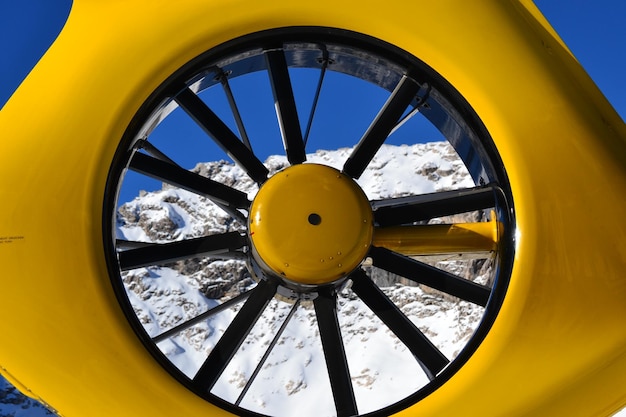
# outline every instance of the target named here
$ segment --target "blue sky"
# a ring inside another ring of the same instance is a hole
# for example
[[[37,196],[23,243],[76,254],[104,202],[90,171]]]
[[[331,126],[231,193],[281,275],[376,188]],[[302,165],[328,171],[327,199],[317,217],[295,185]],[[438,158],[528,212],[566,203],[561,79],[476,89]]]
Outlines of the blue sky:
[[[626,119],[626,23],[626,0],[536,0],[536,3],[623,119]],[[52,42],[62,27],[71,5],[70,0],[0,0],[0,108],[1,108]],[[5,139],[0,131],[0,141]]]
[[[626,28],[626,2],[614,0],[536,0],[536,3],[622,117],[626,120]],[[62,26],[71,4],[70,0],[0,0],[0,105],[4,105],[8,98],[52,42]]]
[[[536,3],[621,116],[626,119],[626,27],[623,22],[626,18],[626,1],[608,0],[535,0]],[[55,38],[62,28],[71,6],[71,0],[0,0],[0,107],[4,104]],[[122,190],[120,201],[127,201],[136,196],[140,189],[151,190],[160,189],[160,182],[130,175]],[[366,128],[342,116],[341,122],[333,124],[333,137],[354,137],[354,130]],[[180,149],[183,140],[193,140],[199,136],[205,137],[196,124],[188,123],[169,127],[185,133],[175,144]],[[197,153],[187,152],[176,162],[188,169],[195,166]],[[261,159],[274,152],[282,153],[280,142],[264,141],[264,155],[258,154]],[[198,149],[198,141],[192,143],[201,154],[212,153],[211,146],[221,152],[212,141],[203,140],[202,149]],[[268,133],[272,129],[276,130],[277,126],[264,126],[255,130]],[[317,138],[329,136],[325,130],[321,134],[318,128]],[[271,113],[259,119],[266,120],[275,119]],[[367,91],[368,100],[375,96],[375,91]],[[255,101],[253,113],[258,114],[260,110]],[[273,103],[263,107],[273,112]],[[166,135],[167,122],[161,131]],[[361,106],[359,101],[350,106]],[[172,117],[170,123],[175,123],[176,118]],[[272,135],[280,137],[277,131]],[[271,97],[271,93],[266,93],[266,97]],[[353,141],[344,145],[351,146]]]

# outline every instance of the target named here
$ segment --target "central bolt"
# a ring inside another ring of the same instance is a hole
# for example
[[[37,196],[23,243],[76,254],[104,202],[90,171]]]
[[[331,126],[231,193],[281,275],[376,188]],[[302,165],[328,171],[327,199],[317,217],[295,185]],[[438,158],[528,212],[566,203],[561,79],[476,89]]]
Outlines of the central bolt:
[[[322,220],[320,215],[319,215],[315,213],[311,213],[308,217],[308,222],[312,225],[316,226],[320,224]]]

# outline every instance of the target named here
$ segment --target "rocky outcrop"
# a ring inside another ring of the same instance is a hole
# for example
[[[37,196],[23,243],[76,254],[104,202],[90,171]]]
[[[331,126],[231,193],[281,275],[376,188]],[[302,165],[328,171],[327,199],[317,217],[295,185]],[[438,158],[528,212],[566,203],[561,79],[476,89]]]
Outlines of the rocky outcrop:
[[[134,269],[123,274],[123,281],[136,313],[148,333],[154,336],[252,288],[255,284],[243,261],[212,259],[198,257],[155,267]],[[162,189],[143,193],[133,200],[119,206],[117,217],[117,234],[119,238],[135,241],[162,243],[232,231],[245,231],[245,227],[209,200],[187,191],[164,184]],[[370,200],[473,186],[469,176],[452,148],[446,142],[409,146],[383,146],[358,181]],[[482,308],[431,289],[385,271],[365,265],[367,272],[385,293],[447,357],[455,357],[477,326],[482,314]],[[319,337],[314,310],[310,302],[304,302],[292,319],[301,330],[285,332],[258,377],[272,394],[250,393],[252,403],[246,405],[262,413],[290,413],[273,409],[272,395],[280,395],[283,410],[289,410],[291,398],[296,410],[302,408],[299,402],[305,393],[317,384],[324,367],[316,353],[319,349]],[[382,340],[389,345],[388,362],[399,361],[407,355],[405,347],[356,296],[348,286],[340,292],[338,312],[346,348],[355,359],[351,366],[355,391],[365,396],[399,380],[399,376],[375,361],[366,361],[363,349]],[[236,305],[211,319],[186,329],[176,336],[159,344],[163,352],[188,375],[192,375],[240,308]],[[197,164],[193,171],[246,193],[252,199],[259,188],[239,167],[225,161]],[[272,302],[241,350],[261,352],[291,308],[291,303],[278,299]],[[490,278],[491,260],[444,261],[426,258],[422,260],[463,277],[474,277],[483,284]],[[244,386],[251,371],[247,367],[229,366],[224,373],[225,377],[216,389],[225,392]],[[24,407],[48,412],[44,408],[20,395],[9,385],[0,385],[0,404],[11,403],[14,411]],[[351,150],[340,149],[335,151],[319,151],[307,157],[308,162],[325,164],[339,168]],[[431,222],[476,222],[482,214],[477,212],[438,219]],[[289,166],[285,158],[274,156],[264,161],[271,174]],[[406,370],[413,376],[420,372],[419,368]],[[286,367],[292,370],[286,374],[280,373]]]
[[[0,417],[42,417],[55,415],[52,411],[48,410],[44,405],[30,398],[25,396],[0,376]]]

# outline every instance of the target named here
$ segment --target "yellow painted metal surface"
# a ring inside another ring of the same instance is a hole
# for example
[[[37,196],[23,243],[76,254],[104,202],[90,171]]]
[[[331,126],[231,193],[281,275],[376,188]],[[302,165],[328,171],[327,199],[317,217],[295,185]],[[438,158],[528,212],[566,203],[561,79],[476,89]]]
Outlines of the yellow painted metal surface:
[[[409,226],[400,226],[376,228],[372,240],[374,246],[384,247],[402,254],[407,255],[459,254],[468,253],[488,253],[497,251],[498,237],[498,226],[495,220],[491,222],[448,224],[436,224]]]
[[[301,284],[325,284],[344,277],[361,263],[368,251],[372,240],[373,227],[372,212],[369,202],[360,187],[348,176],[331,167],[314,164],[303,164],[290,167],[274,175],[261,187],[251,206],[249,232],[257,257],[261,263],[267,266],[269,272]]]
[[[260,30],[288,26],[331,26],[368,34],[395,45],[422,59],[454,85],[473,107],[493,137],[509,177],[515,204],[518,231],[515,263],[508,293],[494,326],[467,364],[436,392],[398,415],[407,416],[607,416],[626,404],[626,278],[626,222],[626,127],[530,1],[409,1],[391,6],[368,0],[263,1],[151,0],[119,1],[75,0],[68,22],[56,41],[0,113],[0,224],[2,279],[0,370],[15,377],[33,394],[55,407],[63,416],[181,416],[228,415],[184,388],[155,362],[133,333],[119,307],[109,283],[102,246],[102,199],[109,165],[120,138],[140,105],[167,76],[197,55],[225,41]]]

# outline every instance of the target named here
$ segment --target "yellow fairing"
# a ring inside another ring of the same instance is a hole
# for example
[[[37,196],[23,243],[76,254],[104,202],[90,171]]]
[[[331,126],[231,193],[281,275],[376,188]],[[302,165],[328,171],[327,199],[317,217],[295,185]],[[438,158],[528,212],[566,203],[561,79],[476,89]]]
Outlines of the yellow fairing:
[[[141,104],[168,75],[199,54],[227,40],[261,30],[289,26],[330,26],[364,33],[400,47],[426,62],[457,88],[475,110],[493,137],[509,177],[515,203],[518,232],[515,263],[507,296],[493,328],[464,367],[437,391],[399,415],[413,416],[608,416],[626,404],[626,279],[626,224],[621,220],[626,210],[626,130],[624,124],[529,1],[411,1],[389,5],[376,1],[206,1],[116,1],[76,0],[64,31],[0,113],[0,264],[2,268],[0,371],[20,382],[34,397],[41,398],[65,416],[215,416],[228,414],[189,392],[157,364],[135,336],[116,301],[105,266],[102,233],[102,205],[107,173],[120,138]]]
[[[314,164],[299,164],[279,172],[265,183],[256,196],[251,208],[249,233],[257,258],[270,272],[300,284],[323,284],[330,283],[344,276],[358,266],[366,255],[372,241],[372,211],[365,195],[351,178],[331,167]]]
[[[498,237],[498,226],[495,220],[490,222],[450,224],[432,224],[420,226],[401,226],[377,228],[374,233],[373,240],[373,245],[390,249],[409,256],[424,255],[437,255],[444,254],[458,256],[478,254],[484,258],[488,253],[497,251]]]

